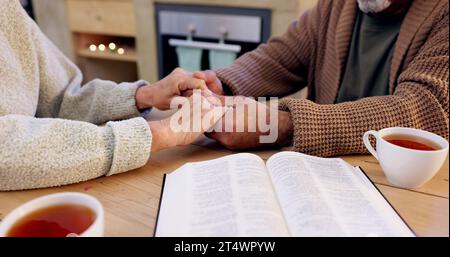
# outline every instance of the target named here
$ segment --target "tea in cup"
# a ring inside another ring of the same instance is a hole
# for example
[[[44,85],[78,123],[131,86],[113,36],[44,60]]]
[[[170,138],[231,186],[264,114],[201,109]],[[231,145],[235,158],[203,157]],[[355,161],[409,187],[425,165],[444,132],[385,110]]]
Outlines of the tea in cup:
[[[103,226],[104,214],[102,206],[98,200],[91,196],[80,193],[57,193],[34,199],[20,206],[10,213],[6,217],[0,224],[0,236],[9,237],[73,237],[80,236],[84,237],[93,236],[103,236]]]
[[[404,188],[418,188],[422,186],[434,176],[439,171],[447,157],[449,145],[447,140],[433,133],[418,129],[397,127],[383,129],[379,131],[370,130],[365,133],[363,137],[364,144],[369,151],[379,162],[389,182],[396,186]],[[371,135],[375,137],[376,141],[376,151],[372,146],[369,139]]]

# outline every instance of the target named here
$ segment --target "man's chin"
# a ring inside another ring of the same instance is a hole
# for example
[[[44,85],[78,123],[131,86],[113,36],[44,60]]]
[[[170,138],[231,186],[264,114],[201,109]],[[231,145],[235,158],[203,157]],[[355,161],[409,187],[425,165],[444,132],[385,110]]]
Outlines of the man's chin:
[[[357,0],[359,8],[362,12],[367,13],[379,13],[384,11],[391,6],[391,1],[389,0]]]

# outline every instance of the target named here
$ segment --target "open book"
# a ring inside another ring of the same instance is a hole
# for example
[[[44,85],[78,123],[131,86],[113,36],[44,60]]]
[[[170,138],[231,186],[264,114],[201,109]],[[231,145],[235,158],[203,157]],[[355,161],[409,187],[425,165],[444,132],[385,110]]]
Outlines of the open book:
[[[280,152],[270,157],[265,164],[261,158],[254,154],[242,153],[202,162],[188,163],[165,177],[156,228],[155,236],[413,236],[415,235],[361,170],[338,158],[320,158],[294,152]]]

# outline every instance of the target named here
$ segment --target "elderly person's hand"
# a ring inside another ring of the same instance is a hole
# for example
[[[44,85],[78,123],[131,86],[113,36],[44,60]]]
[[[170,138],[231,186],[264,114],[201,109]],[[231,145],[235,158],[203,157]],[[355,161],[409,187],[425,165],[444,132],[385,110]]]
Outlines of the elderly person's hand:
[[[152,132],[152,147],[151,151],[154,152],[164,149],[176,146],[180,146],[189,144],[193,142],[203,134],[211,129],[222,117],[229,108],[221,105],[219,100],[210,95],[206,96],[202,93],[196,90],[193,96],[188,98],[182,97],[177,97],[172,104],[179,105],[181,106],[177,112],[170,117],[163,120],[149,122],[149,125]]]
[[[214,139],[227,148],[233,150],[253,149],[268,146],[288,146],[292,140],[293,126],[289,112],[280,111],[264,103],[259,102],[247,97],[237,96],[239,97],[223,97],[222,101],[224,105],[233,106],[233,109],[225,114],[220,121],[216,124],[213,132],[205,134],[210,138]]]
[[[153,107],[155,107],[161,110],[166,110],[170,108],[170,104],[174,97],[181,96],[184,92],[192,90],[199,89],[206,92],[210,92],[205,83],[205,81],[200,78],[195,78],[192,73],[186,71],[181,68],[176,68],[174,71],[163,79],[152,84],[140,87],[136,92],[136,105],[138,109],[143,109]]]
[[[204,70],[206,71],[197,71],[193,73],[193,77],[205,81],[206,84],[209,90],[218,95],[225,95],[225,94],[222,83],[214,71],[208,70]]]

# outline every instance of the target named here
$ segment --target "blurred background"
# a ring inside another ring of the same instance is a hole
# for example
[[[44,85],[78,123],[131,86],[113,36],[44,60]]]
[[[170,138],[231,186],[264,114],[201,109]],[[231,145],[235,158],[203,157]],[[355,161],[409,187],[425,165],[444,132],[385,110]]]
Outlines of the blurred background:
[[[214,69],[227,66],[236,58],[248,51],[255,49],[261,43],[267,41],[270,36],[281,35],[292,21],[298,18],[300,14],[315,4],[317,0],[19,0],[25,9],[38,24],[42,30],[61,50],[83,70],[85,81],[95,78],[107,79],[119,82],[143,79],[153,82],[163,77],[176,67],[180,66],[188,70],[207,69]]]

